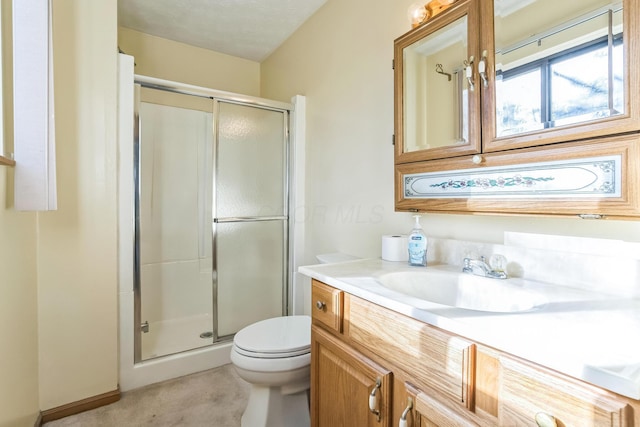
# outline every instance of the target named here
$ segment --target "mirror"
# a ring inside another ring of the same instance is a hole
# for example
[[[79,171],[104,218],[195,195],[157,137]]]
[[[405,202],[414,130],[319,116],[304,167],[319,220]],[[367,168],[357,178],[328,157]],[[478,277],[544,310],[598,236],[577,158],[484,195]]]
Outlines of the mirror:
[[[559,1],[555,0],[494,0],[496,99],[496,134],[498,138],[569,125],[578,124],[625,114],[623,35],[623,3],[606,0]]]
[[[468,144],[469,140],[468,83],[465,77],[465,68],[468,57],[468,17],[465,15],[404,48],[402,52],[403,70],[403,153]]]

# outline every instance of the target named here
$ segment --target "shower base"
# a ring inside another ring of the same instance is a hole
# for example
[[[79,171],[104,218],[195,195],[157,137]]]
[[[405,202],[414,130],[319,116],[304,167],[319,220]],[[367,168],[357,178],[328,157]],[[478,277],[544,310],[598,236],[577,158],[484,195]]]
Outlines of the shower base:
[[[212,331],[212,319],[210,314],[201,314],[182,318],[159,321],[149,323],[149,332],[142,335],[141,359],[146,360],[190,350],[211,345],[213,344],[213,337],[200,338],[201,334]]]

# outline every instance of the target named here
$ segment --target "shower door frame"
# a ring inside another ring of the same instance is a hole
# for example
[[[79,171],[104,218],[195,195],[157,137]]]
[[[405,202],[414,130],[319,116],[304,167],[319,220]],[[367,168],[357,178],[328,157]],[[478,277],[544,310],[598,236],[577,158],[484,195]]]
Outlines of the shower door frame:
[[[218,336],[218,320],[217,293],[218,287],[216,254],[217,248],[216,227],[218,223],[267,221],[283,221],[283,259],[282,314],[287,316],[291,311],[292,296],[293,288],[290,267],[293,263],[291,246],[292,222],[290,214],[291,200],[290,184],[291,176],[291,118],[293,108],[292,104],[195,86],[134,74],[134,153],[133,157],[134,171],[134,247],[133,273],[134,313],[133,319],[134,351],[134,364],[141,363],[156,358],[142,359],[142,318],[140,244],[140,178],[139,174],[140,160],[140,120],[139,107],[141,102],[140,95],[141,88],[146,88],[210,99],[212,103],[213,124],[211,129],[213,145],[212,182],[212,216],[211,221],[212,241],[212,312],[213,342],[205,347],[227,342],[233,339],[234,334]],[[284,176],[283,183],[283,216],[215,218],[218,150],[218,110],[221,102],[249,107],[259,108],[283,113]],[[177,353],[182,353],[194,350],[190,348]],[[159,356],[158,358],[169,356],[169,354]]]

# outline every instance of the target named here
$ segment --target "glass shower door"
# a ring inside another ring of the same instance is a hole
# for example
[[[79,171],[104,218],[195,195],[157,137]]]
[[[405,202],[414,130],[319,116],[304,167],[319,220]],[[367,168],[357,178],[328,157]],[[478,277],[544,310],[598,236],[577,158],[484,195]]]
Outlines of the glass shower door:
[[[245,103],[140,86],[136,112],[139,118],[135,144],[136,192],[134,319],[136,337],[134,358],[137,362],[212,345],[230,338],[243,327],[260,320],[285,314],[288,301],[288,111],[251,102]]]
[[[215,125],[215,164],[213,209],[214,291],[216,312],[214,330],[215,338],[230,336],[251,323],[284,314],[286,305],[288,245],[287,173],[288,155],[287,132],[288,112],[251,105],[216,100],[214,105]]]
[[[139,294],[136,320],[140,326],[140,344],[137,348],[136,361],[145,360],[213,344],[213,310],[212,279],[211,217],[213,124],[212,103],[210,99],[141,88],[138,108],[139,130],[136,153],[137,174],[136,221],[137,290]]]

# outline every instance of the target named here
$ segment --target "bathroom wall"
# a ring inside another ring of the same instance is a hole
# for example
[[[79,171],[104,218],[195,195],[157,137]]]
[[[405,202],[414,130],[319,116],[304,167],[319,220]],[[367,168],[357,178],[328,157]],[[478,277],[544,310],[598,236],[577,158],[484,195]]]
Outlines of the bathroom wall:
[[[6,193],[11,192],[13,171],[7,167],[0,166],[0,341],[2,345],[0,361],[0,427],[33,424],[38,414],[38,362],[37,315],[36,244],[36,214],[14,211],[11,206],[12,195]]]
[[[296,220],[305,222],[307,228],[306,263],[313,263],[316,253],[340,251],[363,257],[378,257],[380,252],[382,234],[408,232],[412,225],[410,214],[393,212],[393,147],[390,140],[393,130],[393,40],[411,29],[405,13],[413,0],[379,0],[374,5],[364,0],[330,0],[262,64],[261,96],[284,101],[297,93],[307,96],[306,187],[307,200],[305,204],[296,208]],[[593,221],[568,218],[514,217],[428,214],[422,218],[426,234],[439,237],[499,243],[503,241],[503,231],[510,231],[612,238],[640,242],[640,223],[636,221]]]
[[[37,234],[39,377],[40,409],[45,410],[115,390],[118,386],[117,257],[116,175],[117,167],[116,135],[117,117],[117,2],[113,0],[56,0],[53,5],[54,56],[57,157],[58,211],[38,213]]]
[[[0,301],[0,338],[4,344],[0,361],[0,426],[29,426],[34,424],[39,412],[117,389],[117,270],[115,197],[116,169],[116,0],[60,0],[53,3],[55,94],[57,149],[58,211],[42,213],[14,212],[13,207],[13,170],[6,167],[0,169]],[[3,63],[4,111],[4,135],[8,145],[12,147],[11,74],[10,60]],[[11,56],[10,17],[10,0],[2,0],[4,27],[2,41],[5,59]]]
[[[135,73],[141,75],[185,83],[220,90],[255,96],[260,96],[260,64],[256,62],[196,47],[150,35],[126,28],[120,27],[118,31],[118,45],[126,53],[135,57]]]
[[[3,344],[0,362],[0,427],[33,424],[39,408],[44,410],[117,389],[118,378],[117,359],[116,146],[117,45],[137,58],[137,73],[286,101],[296,94],[307,95],[307,201],[295,207],[295,219],[308,225],[306,261],[311,264],[316,253],[338,250],[360,256],[379,256],[381,234],[406,231],[411,227],[410,214],[393,213],[393,73],[391,69],[393,39],[410,29],[405,13],[412,0],[378,0],[374,6],[363,0],[330,0],[263,64],[205,52],[195,53],[187,63],[178,51],[192,49],[185,45],[172,49],[169,42],[121,29],[117,40],[116,0],[55,0],[54,21],[59,211],[38,214],[14,212],[11,207],[12,171],[0,166],[0,339]],[[426,214],[424,221],[426,233],[440,237],[501,243],[503,230],[613,238],[640,242],[640,225],[633,221],[588,221],[569,219],[439,215]],[[3,37],[5,52],[10,43]],[[11,2],[2,0],[3,8]]]
[[[33,425],[39,413],[38,388],[37,289],[36,262],[36,215],[28,212],[17,212],[13,210],[13,168],[0,165],[0,341],[2,345],[0,354],[0,427],[8,427]],[[12,79],[11,0],[2,0],[0,4],[2,17],[2,46],[3,58],[2,67],[3,137],[7,154],[12,152],[13,125],[12,102]]]

